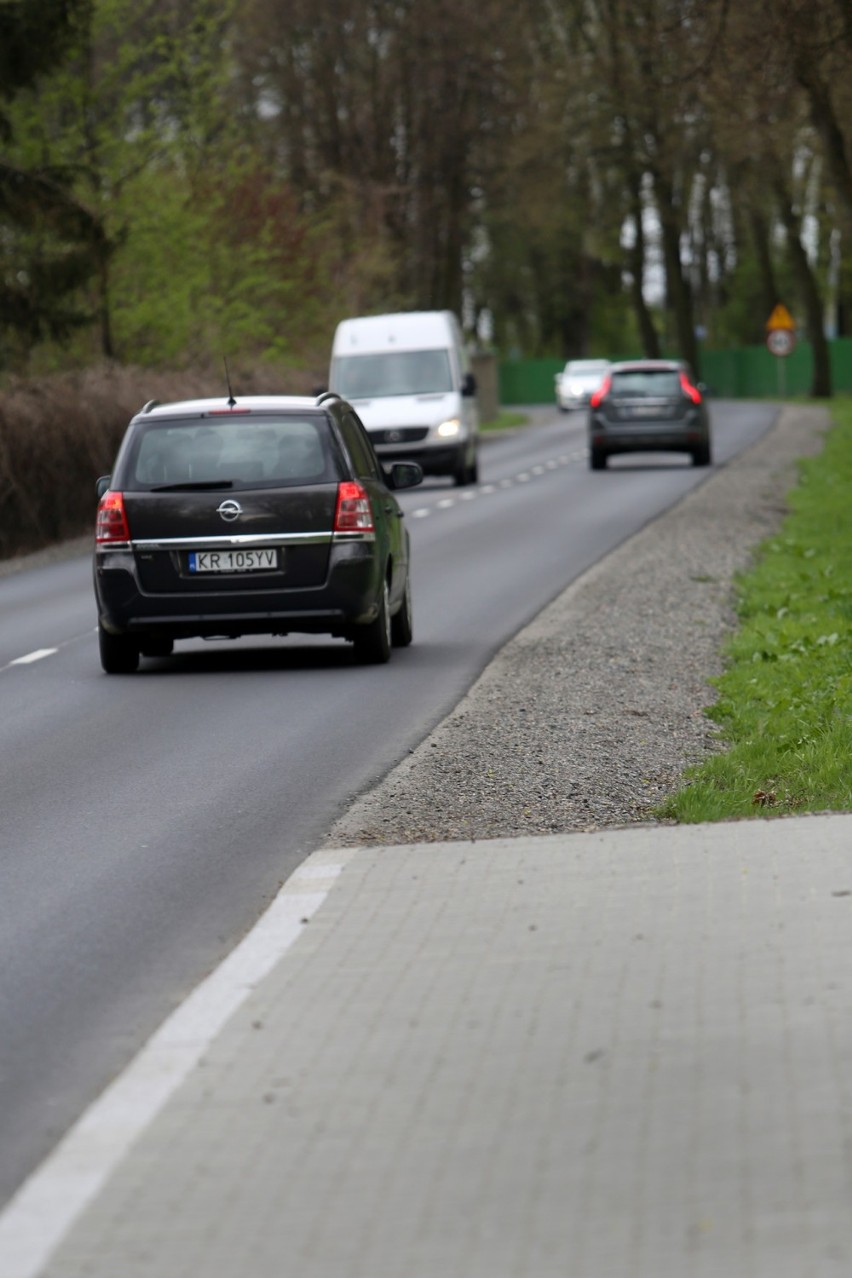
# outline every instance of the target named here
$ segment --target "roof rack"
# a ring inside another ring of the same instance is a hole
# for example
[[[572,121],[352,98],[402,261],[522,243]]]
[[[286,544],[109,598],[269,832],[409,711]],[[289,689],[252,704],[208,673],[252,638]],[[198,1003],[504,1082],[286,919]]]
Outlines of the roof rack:
[[[160,401],[153,399],[146,402],[141,411],[143,413],[147,413],[151,411],[154,407],[158,406]]]
[[[336,392],[327,390],[316,396],[316,402],[318,406],[323,403],[329,400],[338,400],[342,397]]]

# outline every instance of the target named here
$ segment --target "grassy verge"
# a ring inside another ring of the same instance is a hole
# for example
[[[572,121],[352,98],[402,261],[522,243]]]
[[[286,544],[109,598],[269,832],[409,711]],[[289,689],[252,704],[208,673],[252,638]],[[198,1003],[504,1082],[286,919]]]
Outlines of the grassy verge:
[[[526,424],[527,418],[524,413],[503,410],[499,413],[498,417],[488,422],[481,423],[480,429],[484,432],[490,433],[503,430],[515,428]]]
[[[852,811],[852,422],[852,400],[838,400],[832,407],[833,426],[821,455],[800,462],[800,481],[789,497],[790,512],[778,534],[761,545],[753,568],[736,581],[739,627],[726,646],[724,674],[713,681],[719,700],[706,712],[717,725],[724,751],[687,773],[687,784],[656,815],[691,822],[833,810]]]

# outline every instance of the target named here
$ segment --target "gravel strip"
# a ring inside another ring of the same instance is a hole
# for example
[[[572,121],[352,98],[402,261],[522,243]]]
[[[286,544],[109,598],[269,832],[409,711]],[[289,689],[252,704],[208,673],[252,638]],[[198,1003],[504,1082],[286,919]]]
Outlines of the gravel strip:
[[[720,645],[734,623],[732,584],[736,573],[748,567],[757,544],[777,530],[787,509],[786,496],[797,480],[796,459],[819,452],[830,418],[824,408],[788,406],[767,436],[582,576],[498,653],[468,694],[435,731],[375,789],[357,801],[331,829],[326,847],[495,838],[589,830],[653,821],[650,810],[681,786],[684,770],[720,748],[715,727],[703,711],[716,697],[708,680],[721,672]]]

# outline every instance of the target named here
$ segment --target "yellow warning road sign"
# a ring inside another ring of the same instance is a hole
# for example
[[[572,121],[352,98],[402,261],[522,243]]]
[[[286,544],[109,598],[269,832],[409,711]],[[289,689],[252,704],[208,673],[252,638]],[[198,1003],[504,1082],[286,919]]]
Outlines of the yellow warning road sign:
[[[788,309],[783,304],[778,303],[774,308],[766,324],[767,331],[778,330],[794,330],[796,326],[794,321]]]

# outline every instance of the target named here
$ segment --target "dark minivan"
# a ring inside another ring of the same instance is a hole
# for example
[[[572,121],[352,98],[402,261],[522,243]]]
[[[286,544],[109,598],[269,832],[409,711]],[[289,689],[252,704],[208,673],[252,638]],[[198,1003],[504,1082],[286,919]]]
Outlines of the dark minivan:
[[[386,663],[394,646],[406,646],[413,640],[409,536],[394,491],[419,484],[423,471],[414,463],[379,464],[366,431],[351,406],[331,392],[315,398],[277,396],[212,399],[160,404],[152,400],[130,421],[110,475],[99,479],[94,575],[101,663],[108,674],[136,671],[141,656],[169,656],[177,638],[228,638],[257,634],[319,633],[348,639],[365,662]]]

